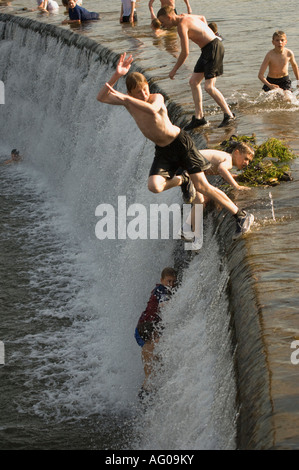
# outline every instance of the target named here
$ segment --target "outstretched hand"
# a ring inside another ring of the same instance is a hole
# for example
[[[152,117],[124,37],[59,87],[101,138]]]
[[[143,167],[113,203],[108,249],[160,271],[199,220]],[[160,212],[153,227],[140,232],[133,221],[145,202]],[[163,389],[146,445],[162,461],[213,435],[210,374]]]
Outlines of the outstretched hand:
[[[117,73],[121,76],[123,76],[127,74],[130,68],[133,61],[133,57],[131,54],[127,59],[126,57],[126,53],[122,53],[124,54],[121,54],[119,61],[116,68]]]
[[[125,96],[124,94],[116,90],[111,86],[110,86],[108,82],[105,83],[106,86],[109,90],[109,94],[110,94],[121,101],[123,101]]]

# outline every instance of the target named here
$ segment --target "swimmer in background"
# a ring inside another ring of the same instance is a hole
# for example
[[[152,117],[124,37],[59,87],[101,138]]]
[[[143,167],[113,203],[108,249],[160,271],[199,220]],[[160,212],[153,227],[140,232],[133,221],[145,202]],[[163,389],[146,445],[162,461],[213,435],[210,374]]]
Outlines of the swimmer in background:
[[[215,22],[210,22],[208,25],[209,28],[213,31],[216,36],[222,40],[223,40],[223,37],[219,34],[218,29],[217,23]]]
[[[154,18],[151,23],[151,27],[153,31],[154,36],[157,37],[165,36],[167,33],[168,32],[160,28],[162,27],[161,22],[156,18]]]
[[[172,7],[175,11],[176,13],[175,0],[160,0],[161,8],[167,6],[168,6]],[[148,5],[151,15],[152,20],[156,18],[156,16],[154,12],[153,7],[154,0],[150,0]],[[185,3],[187,7],[187,13],[190,14],[192,13],[192,10],[190,5],[189,0],[184,0]]]
[[[65,10],[64,14],[68,14],[69,7],[68,6],[68,0],[62,0],[62,4],[65,8]],[[82,6],[82,2],[83,4],[82,0],[77,0],[77,4],[78,6]]]
[[[134,0],[121,0],[121,2],[120,23],[135,23],[137,22],[136,1]]]
[[[4,165],[18,163],[23,159],[18,150],[17,149],[13,149],[11,152],[11,159],[5,161],[0,165]]]
[[[281,89],[286,91],[286,96],[290,98],[291,86],[291,81],[288,74],[288,68],[290,63],[297,81],[297,87],[299,87],[299,70],[293,52],[285,47],[287,43],[287,39],[286,34],[282,31],[275,31],[272,37],[272,44],[274,45],[274,49],[270,50],[266,55],[261,65],[258,75],[258,77],[264,85],[262,89],[266,92],[277,89]],[[268,67],[268,73],[267,78],[263,77]]]
[[[99,14],[96,12],[91,12],[82,7],[78,5],[76,0],[69,0],[68,3],[69,9],[68,11],[69,15],[69,19],[64,20],[61,24],[69,24],[74,23],[81,24],[82,22],[96,20],[100,19]]]
[[[59,10],[59,6],[57,2],[53,0],[37,0],[38,9],[37,7],[37,9],[43,13],[47,13],[58,12]]]

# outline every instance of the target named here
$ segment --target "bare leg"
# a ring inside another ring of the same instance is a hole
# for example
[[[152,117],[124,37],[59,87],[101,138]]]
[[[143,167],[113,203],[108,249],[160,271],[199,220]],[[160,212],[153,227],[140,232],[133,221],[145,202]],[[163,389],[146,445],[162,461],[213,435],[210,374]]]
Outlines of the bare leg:
[[[147,341],[142,348],[142,360],[144,367],[145,378],[143,384],[143,389],[147,391],[150,387],[150,377],[153,371],[154,363],[154,361],[158,360],[158,356],[154,354],[154,350],[155,346],[158,341],[158,340],[159,339],[151,341]]]
[[[189,81],[189,84],[191,88],[194,103],[195,109],[195,118],[199,119],[203,118],[204,114],[203,111],[202,96],[201,83],[204,77],[204,73],[193,73]]]
[[[226,209],[233,214],[235,214],[238,212],[238,208],[225,193],[210,184],[206,178],[204,171],[199,173],[191,174],[190,177],[197,191],[218,203],[222,207]]]
[[[159,193],[166,190],[170,189],[174,187],[180,186],[182,182],[182,178],[180,175],[176,175],[172,178],[171,179],[167,179],[162,176],[158,175],[153,175],[149,177],[148,182],[148,188],[151,192],[155,193]]]
[[[233,113],[231,111],[222,94],[216,87],[216,77],[213,77],[215,78],[205,80],[205,90],[215,101],[220,107],[224,113],[228,114],[229,116],[233,117]]]

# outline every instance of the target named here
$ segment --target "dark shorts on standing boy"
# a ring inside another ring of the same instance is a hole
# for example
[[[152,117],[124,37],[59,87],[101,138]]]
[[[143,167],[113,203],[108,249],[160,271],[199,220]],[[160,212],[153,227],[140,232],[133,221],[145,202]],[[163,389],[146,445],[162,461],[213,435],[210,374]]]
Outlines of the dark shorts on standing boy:
[[[197,62],[194,69],[194,73],[204,73],[205,79],[210,79],[219,76],[223,74],[223,69],[224,47],[222,41],[218,38],[216,38],[210,42],[202,48],[202,52],[200,57]]]
[[[291,90],[291,81],[289,77],[289,75],[279,78],[275,78],[267,77],[267,81],[271,84],[274,84],[280,86],[278,87],[284,90]],[[265,92],[271,91],[271,89],[265,84],[262,88]]]

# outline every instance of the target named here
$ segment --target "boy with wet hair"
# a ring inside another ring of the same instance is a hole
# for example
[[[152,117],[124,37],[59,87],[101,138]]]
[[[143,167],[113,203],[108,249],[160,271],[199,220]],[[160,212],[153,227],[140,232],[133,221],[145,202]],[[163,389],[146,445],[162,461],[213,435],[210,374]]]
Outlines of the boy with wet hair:
[[[197,149],[189,134],[170,122],[163,95],[159,93],[150,93],[149,86],[144,75],[135,72],[127,77],[128,94],[121,93],[113,88],[117,81],[129,72],[133,60],[132,56],[126,57],[125,53],[121,55],[115,71],[109,81],[104,84],[97,95],[98,101],[112,105],[123,105],[132,116],[144,136],[155,143],[155,156],[148,179],[148,188],[151,192],[160,193],[173,187],[182,186],[184,203],[201,203],[200,194],[208,197],[216,202],[222,207],[227,209],[236,218],[237,228],[235,238],[248,231],[254,217],[237,207],[224,192],[208,183],[204,173],[211,165],[207,160]],[[181,174],[177,174],[180,167],[184,170]],[[195,208],[193,207],[192,218],[194,218]]]
[[[153,368],[154,361],[158,359],[157,358],[154,353],[154,349],[162,333],[161,319],[161,310],[165,304],[170,299],[176,284],[177,278],[177,274],[174,268],[170,267],[167,267],[162,270],[160,282],[152,291],[146,308],[139,318],[134,335],[138,345],[142,347],[142,360],[144,367],[145,378],[143,384],[140,394],[141,399],[144,393],[148,392],[150,388],[150,378]]]
[[[299,73],[297,64],[293,52],[285,47],[287,43],[287,39],[286,34],[282,31],[275,31],[272,37],[272,43],[274,48],[267,53],[261,65],[258,75],[258,77],[264,85],[263,90],[267,92],[279,88],[288,92],[291,90],[291,81],[288,74],[288,68],[290,63],[297,81],[297,87],[299,87]],[[263,77],[268,67],[268,73],[267,78]]]
[[[253,159],[254,155],[254,151],[251,146],[244,142],[233,142],[233,148],[231,153],[214,149],[205,149],[200,151],[206,159],[211,163],[211,167],[205,171],[205,175],[219,175],[236,190],[250,190],[251,188],[247,186],[240,186],[235,179],[237,175],[230,174],[230,171],[234,165],[239,170],[245,169]],[[191,217],[189,216],[182,226],[181,233],[183,238],[188,241],[194,237],[194,232],[191,225]],[[210,200],[207,196],[200,195],[202,205],[205,204]]]
[[[238,175],[232,175],[229,170],[235,167],[239,170],[245,169],[251,162],[254,156],[254,151],[251,146],[243,142],[236,142],[231,153],[219,150],[209,149],[201,150],[201,152],[204,156],[211,164],[210,169],[206,170],[204,174],[211,175],[219,175],[236,190],[249,190],[252,189],[246,186],[241,186],[236,182],[235,177]]]

